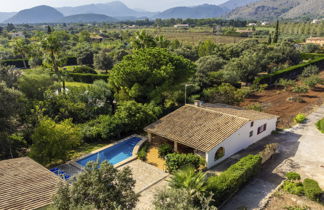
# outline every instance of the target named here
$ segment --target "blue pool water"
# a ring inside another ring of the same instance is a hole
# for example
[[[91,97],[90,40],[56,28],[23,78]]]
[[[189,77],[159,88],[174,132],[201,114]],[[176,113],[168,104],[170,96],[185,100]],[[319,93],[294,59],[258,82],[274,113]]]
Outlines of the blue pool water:
[[[85,165],[90,161],[97,161],[98,159],[99,163],[100,163],[106,160],[113,165],[114,165],[132,156],[132,153],[134,148],[138,142],[142,140],[141,138],[137,137],[133,137],[126,140],[106,149],[99,152],[86,157],[77,161],[77,163],[83,166],[87,166]]]

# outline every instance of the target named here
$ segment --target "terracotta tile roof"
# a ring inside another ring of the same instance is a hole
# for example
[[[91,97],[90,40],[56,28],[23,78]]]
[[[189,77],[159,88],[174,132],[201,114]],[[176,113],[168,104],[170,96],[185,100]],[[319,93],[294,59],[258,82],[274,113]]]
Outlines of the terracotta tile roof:
[[[31,159],[27,157],[23,158],[19,158],[7,160],[0,161],[0,209],[35,209],[49,205],[52,201],[52,197],[56,190],[57,184],[62,180],[41,165]]]
[[[254,120],[263,119],[268,119],[277,118],[277,116],[248,110],[241,110],[237,108],[218,104],[206,104],[200,107],[192,105],[186,105],[180,108],[145,128],[146,132],[151,133],[179,143],[204,152],[208,152],[233,134],[239,129],[247,123]]]

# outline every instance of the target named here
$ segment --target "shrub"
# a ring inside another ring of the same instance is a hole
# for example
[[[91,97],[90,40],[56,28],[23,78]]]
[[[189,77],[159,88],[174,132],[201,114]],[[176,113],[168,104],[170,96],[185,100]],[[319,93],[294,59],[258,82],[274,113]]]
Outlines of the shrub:
[[[285,191],[292,194],[301,196],[302,195],[304,194],[304,190],[303,185],[301,182],[295,182],[288,180],[286,180],[283,185],[282,187],[284,191]]]
[[[320,78],[316,75],[312,75],[312,76],[304,78],[303,80],[304,84],[308,86],[308,87],[312,89],[316,87],[316,85],[322,82],[322,79]]]
[[[321,121],[320,119],[316,124],[316,126],[323,134],[324,132],[324,117]]]
[[[76,66],[75,68],[74,66],[73,73],[84,73],[93,74],[97,74],[97,72],[92,68],[88,66]]]
[[[294,119],[295,122],[298,123],[304,123],[306,120],[307,119],[305,115],[301,113],[299,114],[297,114]]]
[[[304,187],[304,189],[306,197],[314,201],[319,201],[320,197],[322,193],[322,192],[321,188],[320,188],[318,183],[314,180],[310,179],[305,179],[303,183]]]
[[[172,153],[167,155],[166,154],[165,160],[166,158],[166,163],[167,169],[170,173],[174,172],[182,168],[187,166],[191,166],[195,168],[196,169],[198,169],[203,162],[202,158],[200,156],[193,154],[184,154]]]
[[[246,105],[246,109],[257,111],[262,112],[263,111],[263,107],[262,104],[258,103],[253,103],[255,104],[251,104],[247,106]]]
[[[286,210],[311,210],[311,208],[307,206],[287,206],[283,208]]]
[[[289,179],[287,180],[300,180],[301,178],[299,174],[295,172],[288,172],[288,174],[287,172],[285,176]]]
[[[218,176],[213,176],[208,178],[207,190],[211,191],[214,195],[213,198],[216,204],[219,205],[226,200],[235,193],[256,174],[259,170],[261,166],[261,162],[262,160],[261,156],[257,155],[249,155],[239,160],[237,163],[236,163],[231,166],[225,171]]]
[[[286,90],[290,87],[295,85],[295,81],[293,80],[284,79],[280,79],[278,83],[276,84],[279,85],[285,88],[283,89]]]
[[[294,88],[293,86],[292,92],[295,93],[307,93],[309,90],[310,89],[306,86],[295,86]]]
[[[27,67],[29,67],[28,60],[24,59],[10,59],[6,60],[1,60],[0,63],[2,65],[11,66],[15,66],[17,68],[24,68],[24,61],[27,65]]]
[[[317,75],[319,72],[319,68],[317,66],[311,65],[306,67],[305,67],[302,73],[302,76],[305,77],[309,77],[313,75]]]
[[[97,74],[81,73],[69,73],[68,76],[72,78],[73,81],[77,82],[81,82],[91,84],[96,80],[102,80],[107,81],[108,79],[108,75],[104,74]]]
[[[165,156],[171,153],[173,153],[173,149],[171,145],[166,143],[162,144],[158,149],[159,157],[161,158],[165,158]]]
[[[137,155],[140,160],[145,161],[147,157],[147,153],[149,148],[149,143],[147,142],[145,142],[142,146]]]

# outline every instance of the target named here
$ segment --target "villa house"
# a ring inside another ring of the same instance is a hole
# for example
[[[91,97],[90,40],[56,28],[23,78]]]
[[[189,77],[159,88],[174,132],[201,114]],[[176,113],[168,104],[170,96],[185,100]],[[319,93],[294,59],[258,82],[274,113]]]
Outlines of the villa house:
[[[195,153],[204,157],[208,168],[212,167],[234,154],[271,134],[275,130],[278,117],[274,115],[250,110],[245,110],[237,107],[220,104],[203,104],[197,101],[194,105],[186,105],[173,112],[150,125],[144,129],[148,134],[149,141],[154,144],[158,144],[162,142],[173,144],[175,152]]]
[[[316,44],[322,46],[324,46],[324,37],[311,37],[307,39],[306,38],[306,43],[309,44]]]
[[[57,189],[57,186],[61,179],[53,173],[48,170],[44,167],[31,159],[27,157],[19,158],[0,161],[0,209],[36,209],[48,206],[52,203],[52,198]]]

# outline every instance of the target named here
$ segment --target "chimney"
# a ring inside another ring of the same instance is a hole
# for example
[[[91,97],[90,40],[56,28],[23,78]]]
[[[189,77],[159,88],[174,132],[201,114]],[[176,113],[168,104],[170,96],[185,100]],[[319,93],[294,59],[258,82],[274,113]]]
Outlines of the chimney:
[[[202,101],[198,100],[194,100],[194,105],[198,107],[202,107],[200,106],[204,103]]]

